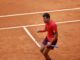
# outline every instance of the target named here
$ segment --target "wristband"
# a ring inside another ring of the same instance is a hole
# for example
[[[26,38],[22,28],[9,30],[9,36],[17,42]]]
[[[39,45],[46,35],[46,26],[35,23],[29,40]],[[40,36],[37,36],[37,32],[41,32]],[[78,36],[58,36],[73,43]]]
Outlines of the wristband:
[[[40,30],[40,32],[46,32],[44,30]]]

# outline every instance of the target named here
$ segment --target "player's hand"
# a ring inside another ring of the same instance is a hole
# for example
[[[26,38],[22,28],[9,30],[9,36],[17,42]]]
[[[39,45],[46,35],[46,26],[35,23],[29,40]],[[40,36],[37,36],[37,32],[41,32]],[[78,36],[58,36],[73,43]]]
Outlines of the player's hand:
[[[41,32],[41,30],[37,30],[37,33]]]
[[[51,46],[52,42],[48,42],[46,46],[47,47]]]
[[[48,46],[50,46],[52,43],[53,42],[48,42]]]

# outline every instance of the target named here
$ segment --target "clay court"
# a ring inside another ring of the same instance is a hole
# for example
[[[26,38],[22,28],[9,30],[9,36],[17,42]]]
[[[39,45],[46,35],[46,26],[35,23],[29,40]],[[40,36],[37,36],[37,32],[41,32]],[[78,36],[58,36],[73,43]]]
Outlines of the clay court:
[[[0,60],[45,60],[44,56],[41,54],[40,49],[41,44],[42,40],[46,37],[46,32],[44,33],[37,33],[36,30],[40,29],[44,29],[44,25],[42,16],[44,12],[50,13],[52,19],[57,23],[58,29],[58,34],[59,34],[57,46],[59,46],[59,48],[55,48],[54,50],[50,51],[50,53],[49,54],[52,59],[53,60],[80,60],[80,0],[49,0],[10,0],[4,1],[6,0],[1,0],[0,3]]]

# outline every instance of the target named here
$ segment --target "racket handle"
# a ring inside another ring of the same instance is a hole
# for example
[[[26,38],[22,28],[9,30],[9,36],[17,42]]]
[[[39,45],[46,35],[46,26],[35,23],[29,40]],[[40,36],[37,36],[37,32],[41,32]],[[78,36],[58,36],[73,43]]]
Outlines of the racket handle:
[[[50,45],[53,47],[59,48],[59,47],[55,45]]]

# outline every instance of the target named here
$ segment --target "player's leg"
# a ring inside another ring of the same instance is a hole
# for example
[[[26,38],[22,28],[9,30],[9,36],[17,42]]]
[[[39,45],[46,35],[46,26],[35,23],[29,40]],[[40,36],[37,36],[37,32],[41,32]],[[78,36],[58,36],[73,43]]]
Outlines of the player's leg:
[[[50,56],[48,54],[51,49],[47,48],[45,48],[43,52],[43,54],[46,59],[47,60],[51,60]]]
[[[42,43],[41,46],[40,50],[41,52],[42,53],[43,53],[45,46],[47,43],[47,36]]]
[[[41,46],[40,50],[42,54],[43,52],[45,47],[42,43]]]
[[[48,55],[49,51],[54,49],[54,47],[50,46],[45,48],[44,47],[43,55],[45,56],[46,60],[51,60],[50,56]],[[56,45],[57,41],[56,39],[52,44],[52,45]],[[47,41],[47,43],[48,43],[48,42]]]
[[[44,44],[44,48],[43,52],[42,52],[44,56],[46,59],[47,60],[51,60],[51,59],[48,54],[51,49],[51,48],[45,46],[47,45],[49,41],[48,42],[47,36],[43,43]]]

